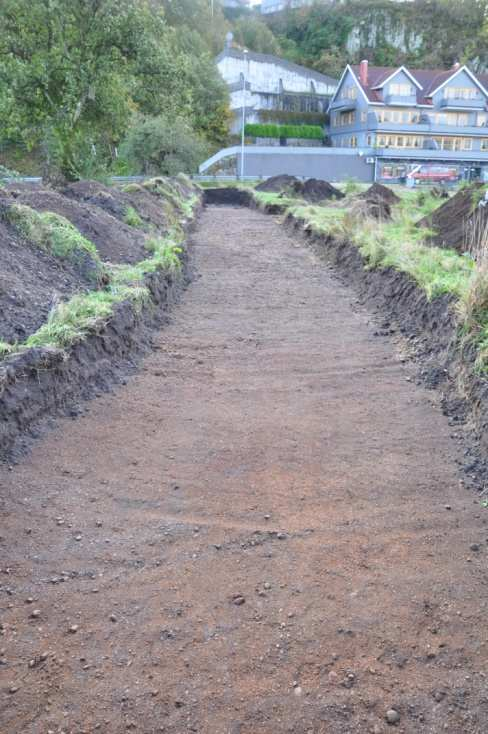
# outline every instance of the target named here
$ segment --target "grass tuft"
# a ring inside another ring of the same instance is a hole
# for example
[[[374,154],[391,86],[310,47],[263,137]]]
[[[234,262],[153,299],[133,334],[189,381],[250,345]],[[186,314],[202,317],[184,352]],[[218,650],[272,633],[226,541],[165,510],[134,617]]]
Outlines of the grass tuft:
[[[128,206],[125,211],[124,218],[124,222],[128,225],[137,228],[144,228],[144,223],[138,212],[132,206]]]

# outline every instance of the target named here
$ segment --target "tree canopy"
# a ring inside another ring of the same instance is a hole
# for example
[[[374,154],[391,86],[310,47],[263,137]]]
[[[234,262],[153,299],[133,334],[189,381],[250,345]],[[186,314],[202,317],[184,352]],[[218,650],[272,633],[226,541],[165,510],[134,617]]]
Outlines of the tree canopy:
[[[21,142],[28,148],[39,148],[47,168],[58,168],[67,177],[77,177],[90,160],[105,161],[126,134],[134,116],[183,116],[192,130],[210,143],[220,144],[225,133],[227,118],[227,93],[213,62],[213,31],[205,21],[202,1],[199,30],[191,29],[186,6],[198,7],[198,0],[174,0],[170,3],[156,0],[3,0],[0,10],[0,124],[3,138]]]

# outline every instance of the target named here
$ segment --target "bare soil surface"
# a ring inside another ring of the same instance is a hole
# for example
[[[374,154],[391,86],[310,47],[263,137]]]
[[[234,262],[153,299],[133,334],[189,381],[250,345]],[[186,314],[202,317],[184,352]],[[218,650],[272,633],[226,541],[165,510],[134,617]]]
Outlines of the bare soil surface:
[[[75,292],[84,290],[92,285],[88,279],[84,279],[80,271],[66,261],[62,261],[22,238],[13,228],[0,219],[0,339],[11,342],[22,341],[41,326],[46,320],[50,310],[58,301],[66,299]]]
[[[193,241],[197,275],[139,373],[113,394],[93,402],[85,416],[63,422],[37,442],[30,456],[17,466],[0,468],[2,512],[1,544],[0,731],[10,734],[158,732],[216,734],[380,734],[384,732],[486,734],[488,717],[487,668],[487,533],[485,513],[458,481],[462,447],[438,408],[438,395],[415,384],[410,363],[404,363],[400,341],[380,333],[373,319],[325,266],[270,218],[256,211],[223,206],[206,209]]]
[[[66,218],[88,239],[96,245],[102,260],[117,263],[123,262],[134,263],[143,259],[147,254],[144,248],[145,234],[139,230],[120,221],[100,207],[85,203],[81,203],[52,190],[33,190],[11,192],[19,203],[25,204],[38,211],[47,211],[54,212]]]

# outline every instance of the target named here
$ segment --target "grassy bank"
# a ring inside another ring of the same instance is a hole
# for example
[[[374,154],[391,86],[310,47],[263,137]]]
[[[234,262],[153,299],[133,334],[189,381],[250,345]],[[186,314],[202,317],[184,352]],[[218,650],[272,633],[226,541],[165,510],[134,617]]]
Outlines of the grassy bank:
[[[196,190],[186,196],[176,187],[165,189],[159,180],[157,194],[161,196],[161,204],[171,206],[173,223],[166,235],[149,237],[146,241],[147,258],[133,265],[102,264],[95,246],[83,237],[66,219],[48,212],[40,214],[26,206],[14,205],[8,213],[11,223],[31,241],[57,257],[78,261],[81,255],[89,256],[96,276],[93,290],[76,294],[67,300],[57,303],[51,310],[45,323],[22,342],[10,343],[0,340],[0,359],[34,347],[49,347],[63,350],[102,328],[110,318],[118,304],[129,301],[137,311],[151,301],[151,295],[146,283],[146,276],[158,272],[162,275],[176,275],[181,269],[184,238],[183,222],[192,218],[199,199]],[[99,280],[103,273],[103,286]]]
[[[421,219],[443,203],[427,192],[397,188],[395,192],[400,196],[400,202],[393,207],[391,220],[378,221],[367,216],[352,194],[339,201],[314,205],[275,193],[251,192],[260,207],[272,204],[285,205],[285,216],[290,214],[315,233],[352,243],[357,247],[363,257],[367,268],[393,268],[410,276],[431,300],[446,293],[456,298],[456,311],[463,345],[467,342],[475,343],[478,351],[477,370],[488,372],[488,266],[487,243],[481,249],[481,255],[458,252],[428,245],[430,230],[415,225]]]

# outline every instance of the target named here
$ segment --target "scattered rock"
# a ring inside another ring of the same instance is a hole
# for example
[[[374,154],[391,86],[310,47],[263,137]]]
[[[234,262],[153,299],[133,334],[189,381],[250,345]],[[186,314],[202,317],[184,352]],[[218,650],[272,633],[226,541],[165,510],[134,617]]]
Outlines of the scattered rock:
[[[232,597],[232,601],[235,605],[239,606],[244,604],[245,602],[245,597],[239,594]]]
[[[398,711],[394,709],[388,709],[385,715],[385,718],[388,724],[392,725],[396,724],[400,721],[401,717]]]
[[[77,624],[73,624],[68,628],[68,632],[72,634],[74,634],[78,631],[79,627]]]

